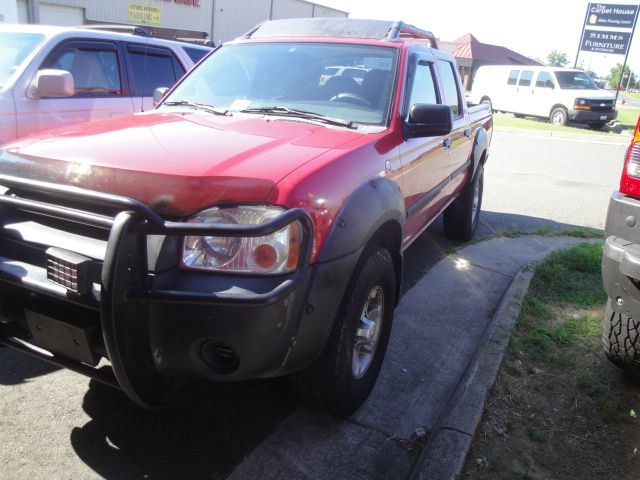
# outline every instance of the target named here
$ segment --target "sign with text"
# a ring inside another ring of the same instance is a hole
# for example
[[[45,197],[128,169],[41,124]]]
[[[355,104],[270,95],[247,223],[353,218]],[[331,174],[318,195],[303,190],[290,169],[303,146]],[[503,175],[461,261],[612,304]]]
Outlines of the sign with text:
[[[128,19],[129,23],[137,24],[160,25],[161,19],[161,10],[160,6],[141,2],[134,2],[132,1],[128,3]]]
[[[603,27],[611,27],[632,29],[635,19],[638,13],[638,5],[610,4],[590,3],[588,7],[588,12],[586,22],[586,26]]]
[[[584,32],[582,44],[580,50],[584,51],[593,52],[613,54],[626,54],[629,46],[631,36],[631,32],[625,31],[615,31],[595,30],[586,28]]]

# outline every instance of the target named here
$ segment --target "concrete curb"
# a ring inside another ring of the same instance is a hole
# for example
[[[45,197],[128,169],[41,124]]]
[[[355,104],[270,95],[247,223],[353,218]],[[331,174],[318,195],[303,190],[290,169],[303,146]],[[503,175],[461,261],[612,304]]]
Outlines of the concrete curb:
[[[447,409],[442,415],[414,468],[411,478],[416,480],[445,479],[457,479],[461,473],[476,432],[483,415],[486,399],[494,384],[508,346],[512,331],[520,311],[522,301],[528,289],[534,271],[524,266],[516,276],[502,298],[491,323],[485,332],[477,353],[471,362],[452,396]]]
[[[540,137],[550,137],[556,139],[570,140],[609,145],[627,145],[630,141],[631,136],[623,135],[622,134],[618,137],[613,137],[601,135],[595,135],[587,133],[571,133],[543,130],[528,129],[512,127],[498,126],[494,126],[494,132]]]

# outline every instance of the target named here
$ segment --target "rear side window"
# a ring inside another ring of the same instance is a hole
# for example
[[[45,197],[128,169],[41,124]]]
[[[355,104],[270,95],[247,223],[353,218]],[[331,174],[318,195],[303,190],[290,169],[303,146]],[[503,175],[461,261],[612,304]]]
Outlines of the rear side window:
[[[460,106],[461,101],[459,93],[453,65],[452,63],[444,60],[438,60],[438,71],[439,71],[442,84],[442,88],[444,96],[444,103],[450,106],[454,116],[458,116],[462,113],[461,104]]]
[[[412,105],[417,104],[435,104],[439,103],[436,91],[434,79],[434,74],[431,63],[424,61],[419,61],[417,65],[416,70],[411,83],[409,99],[406,111],[409,112]]]
[[[194,63],[194,64],[201,60],[208,52],[209,54],[209,50],[201,48],[187,47],[183,47],[184,50]]]
[[[541,71],[538,75],[537,80],[535,85],[536,87],[545,88],[551,88],[554,84],[553,78],[552,77],[550,73],[545,71]]]
[[[520,77],[520,79],[518,83],[518,86],[530,86],[533,76],[533,71],[523,71]]]
[[[519,70],[511,70],[511,71],[508,78],[507,84],[510,85],[515,85],[517,84],[517,80],[520,72]]]
[[[85,42],[73,41],[63,45],[43,64],[43,68],[61,69],[69,72],[73,75],[75,90],[74,97],[111,96],[122,94],[119,62],[115,44],[104,42],[89,41]]]
[[[176,82],[185,72],[172,53],[168,50],[155,47],[149,47],[133,45],[128,45],[128,51],[133,75],[132,84],[133,95],[140,96],[152,96],[155,89],[159,87],[172,87]]]

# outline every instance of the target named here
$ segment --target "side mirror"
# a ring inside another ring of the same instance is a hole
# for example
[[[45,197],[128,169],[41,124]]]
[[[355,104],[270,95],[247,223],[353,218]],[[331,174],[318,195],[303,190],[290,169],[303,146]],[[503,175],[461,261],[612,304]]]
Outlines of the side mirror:
[[[69,97],[75,95],[75,89],[74,80],[72,74],[66,70],[50,69],[43,69],[38,71],[29,88],[29,92],[28,96],[31,98],[54,97]]]
[[[415,104],[411,106],[408,120],[405,124],[406,130],[406,138],[441,136],[449,134],[452,130],[453,126],[453,115],[450,106],[437,104]]]
[[[554,89],[555,87],[554,83],[550,80],[546,80],[544,84],[545,87],[548,88]]]
[[[153,106],[154,108],[158,106],[162,100],[163,98],[169,90],[169,88],[167,87],[159,87],[154,90],[153,97]]]

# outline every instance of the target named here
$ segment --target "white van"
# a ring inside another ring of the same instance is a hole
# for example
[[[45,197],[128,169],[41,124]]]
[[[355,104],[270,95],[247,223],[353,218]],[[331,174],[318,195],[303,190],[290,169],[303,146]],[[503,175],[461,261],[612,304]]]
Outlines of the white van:
[[[532,116],[549,118],[554,125],[565,125],[570,121],[588,124],[591,128],[599,129],[618,116],[615,107],[615,95],[609,91],[600,90],[589,76],[583,71],[564,68],[525,66],[484,66],[479,68],[475,76],[470,98],[473,103],[483,103],[491,105],[493,110],[514,113],[516,117]]]
[[[72,28],[35,25],[0,25],[0,145],[41,131],[82,122],[124,115],[153,108],[152,97],[156,87],[170,87],[201,58],[212,49],[201,46],[146,36],[113,32],[90,28]]]

